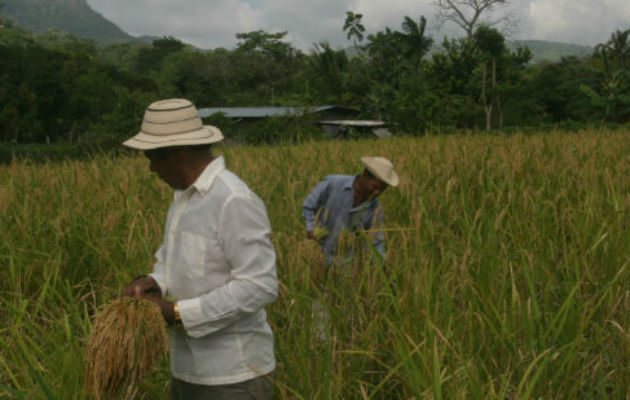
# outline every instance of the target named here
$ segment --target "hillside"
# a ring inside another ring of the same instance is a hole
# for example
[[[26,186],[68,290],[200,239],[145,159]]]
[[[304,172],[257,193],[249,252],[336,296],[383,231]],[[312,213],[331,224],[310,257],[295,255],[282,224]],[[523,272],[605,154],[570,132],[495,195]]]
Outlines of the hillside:
[[[527,46],[531,51],[533,56],[530,63],[536,63],[542,61],[558,62],[564,57],[574,56],[580,58],[591,55],[593,51],[593,47],[570,43],[566,43],[537,40],[516,40],[516,41],[506,41],[508,48],[514,49]],[[443,52],[443,47],[437,41],[429,51],[426,57],[430,58],[433,53]],[[352,46],[344,48],[349,57],[353,57],[358,55],[357,50]]]
[[[531,61],[533,63],[544,61],[556,62],[560,61],[562,57],[573,56],[580,58],[592,54],[593,48],[589,46],[568,43],[554,42],[538,40],[516,40],[507,43],[510,48],[513,48],[527,46],[531,50],[533,57]]]
[[[117,26],[90,8],[85,0],[0,0],[0,3],[4,5],[0,12],[12,20],[18,26],[32,33],[41,34],[53,30],[65,31],[79,38],[93,39],[102,44],[111,44],[135,39]]]

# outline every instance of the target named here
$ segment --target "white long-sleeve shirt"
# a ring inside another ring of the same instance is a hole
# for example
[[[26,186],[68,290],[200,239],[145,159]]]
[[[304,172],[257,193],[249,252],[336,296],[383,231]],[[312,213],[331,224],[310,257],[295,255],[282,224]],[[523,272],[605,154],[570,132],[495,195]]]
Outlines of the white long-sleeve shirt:
[[[172,298],[178,305],[183,325],[170,330],[169,343],[172,376],[194,384],[215,385],[240,382],[271,372],[275,367],[273,336],[264,307],[274,301],[277,295],[277,281],[274,249],[270,239],[270,225],[264,203],[238,177],[226,169],[223,157],[218,157],[209,164],[193,185],[183,191],[176,191],[168,213],[163,244],[156,253],[157,262],[151,275],[159,285],[164,296]]]

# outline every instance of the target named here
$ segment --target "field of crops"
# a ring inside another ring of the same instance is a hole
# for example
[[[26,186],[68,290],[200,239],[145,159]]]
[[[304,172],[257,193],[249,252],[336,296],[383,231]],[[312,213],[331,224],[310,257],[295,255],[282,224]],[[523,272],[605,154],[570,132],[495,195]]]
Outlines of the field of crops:
[[[316,142],[286,147],[218,147],[216,153],[225,155],[228,167],[244,179],[267,204],[278,258],[279,298],[267,311],[276,336],[277,374],[277,399],[628,399],[630,388],[630,156],[628,130],[505,136],[463,135],[382,140]],[[148,161],[142,157],[112,159],[102,156],[91,161],[38,164],[19,162],[0,168],[0,398],[53,399],[83,399],[86,342],[95,308],[110,301],[134,276],[149,271],[170,199],[170,189],[148,172]],[[401,178],[401,185],[382,194],[386,218],[388,254],[386,263],[358,265],[358,278],[323,282],[317,249],[305,236],[299,209],[306,194],[325,174],[361,172],[360,155],[383,155],[393,160]],[[164,360],[143,387],[148,399],[166,399],[169,380],[168,363]],[[312,304],[318,298],[330,314],[329,340],[321,340],[313,323]]]

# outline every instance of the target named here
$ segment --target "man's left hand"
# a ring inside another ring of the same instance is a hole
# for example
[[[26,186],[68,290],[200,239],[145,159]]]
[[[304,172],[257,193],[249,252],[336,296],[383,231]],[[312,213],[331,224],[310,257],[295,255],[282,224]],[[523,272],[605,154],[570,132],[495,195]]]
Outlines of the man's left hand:
[[[141,296],[146,299],[151,301],[157,304],[160,308],[163,316],[168,325],[174,325],[176,324],[174,307],[175,303],[170,301],[163,298],[157,298],[154,296]]]

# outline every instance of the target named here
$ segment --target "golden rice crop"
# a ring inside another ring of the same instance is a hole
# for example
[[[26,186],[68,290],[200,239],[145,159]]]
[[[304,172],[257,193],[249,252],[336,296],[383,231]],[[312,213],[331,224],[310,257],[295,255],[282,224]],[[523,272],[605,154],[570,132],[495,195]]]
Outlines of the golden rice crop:
[[[109,399],[119,397],[126,399],[136,398],[139,388],[139,384],[159,358],[165,355],[168,347],[165,321],[158,306],[150,301],[141,298],[121,297],[104,306],[95,316],[87,347],[87,365],[85,379],[85,392],[97,399],[104,398]]]

